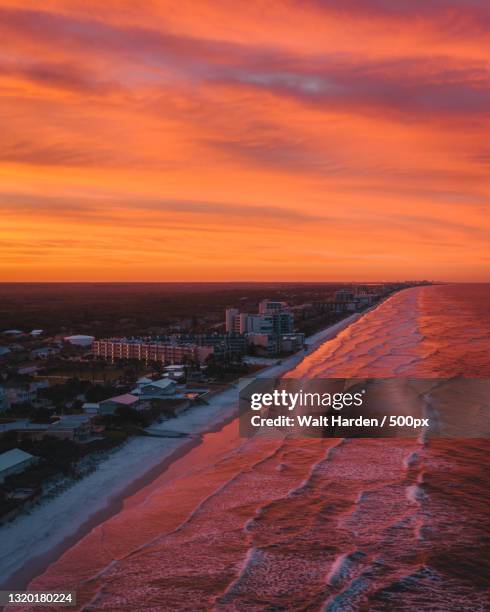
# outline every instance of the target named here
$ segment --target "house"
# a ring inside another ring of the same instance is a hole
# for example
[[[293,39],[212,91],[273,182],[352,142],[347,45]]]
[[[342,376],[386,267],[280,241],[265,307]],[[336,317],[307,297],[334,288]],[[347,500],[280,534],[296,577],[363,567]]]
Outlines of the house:
[[[82,406],[82,410],[87,414],[92,414],[92,415],[100,413],[99,412],[99,403],[91,402],[84,402]]]
[[[40,441],[47,437],[54,437],[60,439],[69,439],[78,442],[82,442],[88,439],[92,433],[96,432],[96,428],[93,424],[92,415],[67,415],[52,423],[36,423],[26,420],[18,420],[4,425],[0,425],[0,433],[3,431],[11,431],[15,432],[18,442],[27,440],[34,441]]]
[[[35,359],[47,359],[52,356],[60,352],[58,348],[48,347],[44,347],[36,349],[31,351],[31,357]]]
[[[76,441],[83,441],[90,437],[92,430],[92,415],[68,415],[62,417],[48,428],[46,435],[63,439],[68,439]]]
[[[19,473],[23,471],[30,466],[36,463],[40,459],[17,448],[16,448],[0,454],[0,483],[4,482],[5,478],[11,475]]]
[[[162,378],[162,379],[148,383],[138,384],[137,388],[132,391],[132,394],[140,397],[140,399],[158,399],[167,398],[175,394],[176,386],[176,382],[168,378]]]
[[[32,387],[29,383],[24,383],[22,384],[12,385],[8,385],[6,391],[6,399],[9,406],[15,404],[29,402],[33,402],[37,397],[37,389]]]
[[[37,381],[20,383],[11,382],[6,384],[5,398],[9,408],[14,404],[24,403],[26,402],[35,403],[38,399],[38,391],[41,389],[45,389],[49,387],[49,380],[41,380]],[[44,400],[39,400],[39,405],[45,406],[50,404]],[[1,407],[1,391],[0,393],[0,409]]]
[[[43,424],[33,423],[29,421],[16,421],[16,422],[8,425],[14,425],[9,429],[15,432],[17,441],[20,442],[25,440],[34,441],[38,441],[43,440],[48,433],[50,426],[49,424]]]
[[[122,395],[116,396],[103,401],[99,403],[99,414],[104,415],[114,415],[118,407],[126,407],[134,409],[138,409],[138,405],[140,404],[140,398],[132,394],[127,393]]]

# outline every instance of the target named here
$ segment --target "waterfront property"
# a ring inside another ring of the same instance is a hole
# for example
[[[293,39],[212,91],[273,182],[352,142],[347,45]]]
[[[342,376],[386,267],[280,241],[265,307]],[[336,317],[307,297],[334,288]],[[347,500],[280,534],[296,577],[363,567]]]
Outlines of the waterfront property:
[[[204,363],[210,356],[214,354],[214,347],[206,346],[200,346],[196,344],[181,344],[156,341],[154,342],[137,339],[116,338],[112,339],[103,339],[94,341],[92,348],[93,354],[97,357],[109,360],[113,362],[118,359],[135,359],[146,362],[153,361],[168,364],[177,364],[189,362]]]
[[[118,408],[130,408],[136,410],[144,410],[148,406],[147,402],[142,401],[140,397],[129,393],[124,394],[107,399],[99,403],[99,414],[104,415],[115,415]]]
[[[17,448],[16,448],[0,454],[0,483],[4,482],[5,478],[11,475],[20,473],[38,461],[38,458]]]
[[[233,333],[241,335],[245,339],[250,350],[259,352],[265,356],[271,357],[281,353],[289,353],[300,349],[304,343],[304,334],[294,334],[294,315],[287,302],[265,299],[260,302],[258,314],[250,314],[242,312],[235,308],[227,308],[225,314],[225,325],[227,333]]]
[[[154,381],[149,380],[149,382],[144,381],[142,382],[138,381],[137,387],[131,392],[132,395],[137,396],[141,399],[164,399],[170,397],[175,394],[177,384],[175,381],[168,378],[162,378],[162,379]]]

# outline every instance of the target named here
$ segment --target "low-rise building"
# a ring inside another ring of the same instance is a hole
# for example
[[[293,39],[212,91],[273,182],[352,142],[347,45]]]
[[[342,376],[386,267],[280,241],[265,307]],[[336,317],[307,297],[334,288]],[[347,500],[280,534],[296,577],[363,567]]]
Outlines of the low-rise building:
[[[275,335],[267,334],[252,333],[247,335],[247,341],[250,347],[254,347],[258,354],[268,357],[271,357],[277,354],[277,339]]]
[[[8,408],[13,405],[27,402],[32,403],[36,402],[38,399],[38,391],[49,387],[49,380],[40,380],[36,381],[19,383],[15,382],[6,383],[4,391],[5,399]],[[1,399],[1,393],[0,395],[0,401]]]
[[[199,346],[208,346],[214,348],[213,356],[215,360],[228,359],[234,357],[240,357],[246,353],[246,339],[244,335],[238,331],[234,332],[220,333],[213,332],[198,334],[181,334],[172,336],[171,341],[178,343],[183,343],[196,344]]]
[[[61,439],[68,439],[76,441],[83,441],[90,437],[93,432],[94,427],[93,420],[93,415],[82,414],[84,415],[69,415],[63,416],[54,422],[46,423],[35,423],[28,420],[18,420],[0,427],[0,433],[4,430],[14,432],[16,435],[17,442],[26,441],[39,441],[49,437],[53,437]]]
[[[37,462],[39,458],[23,451],[20,449],[16,448],[0,454],[0,483],[4,482],[5,478],[11,475],[23,472],[26,469]]]
[[[168,398],[175,394],[176,390],[176,382],[168,378],[163,378],[159,380],[153,381],[149,383],[140,383],[130,394],[137,396],[142,400],[159,399],[163,399]]]
[[[46,435],[62,439],[68,439],[76,441],[83,441],[90,437],[92,430],[92,415],[68,415],[62,417],[48,428]]]
[[[33,423],[27,420],[28,421],[22,422],[16,421],[9,430],[15,432],[17,441],[18,442],[29,440],[30,441],[39,441],[44,439],[49,429],[50,424],[43,424]]]
[[[5,391],[6,395],[7,402],[10,408],[13,404],[18,404],[28,402],[33,402],[37,397],[37,389],[33,387],[28,383],[20,383],[16,384],[8,384]]]
[[[99,402],[99,414],[104,415],[114,415],[119,407],[124,407],[131,408],[136,410],[140,408],[141,401],[139,397],[135,395],[127,393],[104,400],[101,402]]]
[[[284,334],[279,337],[279,351],[282,353],[293,353],[298,351],[302,349],[305,345],[305,333],[293,333],[291,334]]]
[[[99,403],[91,402],[86,402],[82,404],[82,409],[86,414],[90,414],[94,415],[99,413]]]
[[[189,344],[165,342],[149,342],[138,339],[119,339],[115,338],[94,341],[92,348],[93,354],[97,357],[114,361],[118,359],[135,359],[146,362],[154,361],[166,364],[177,364],[189,362],[204,363],[214,352],[214,347],[210,346],[200,346],[196,344]]]
[[[89,347],[93,344],[94,340],[94,336],[84,335],[73,335],[64,338],[64,341],[72,345],[83,347]]]

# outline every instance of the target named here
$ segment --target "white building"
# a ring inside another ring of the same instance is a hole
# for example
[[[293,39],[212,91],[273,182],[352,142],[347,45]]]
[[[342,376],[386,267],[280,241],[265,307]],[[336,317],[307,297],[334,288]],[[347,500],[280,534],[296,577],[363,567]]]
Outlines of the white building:
[[[285,333],[292,333],[294,330],[294,316],[286,302],[265,299],[259,303],[259,313],[251,315],[244,313],[240,313],[235,309],[228,309],[226,313],[227,331],[234,331],[242,334],[249,333],[274,333],[278,334]]]
[[[243,334],[252,333],[273,333],[274,329],[274,319],[273,315],[265,314],[256,314],[240,313],[235,309],[227,309],[225,314],[226,318],[226,333],[234,333]]]
[[[1,454],[0,455],[0,483],[2,483],[8,476],[19,473],[25,470],[25,469],[39,460],[38,458],[17,448],[16,448]]]

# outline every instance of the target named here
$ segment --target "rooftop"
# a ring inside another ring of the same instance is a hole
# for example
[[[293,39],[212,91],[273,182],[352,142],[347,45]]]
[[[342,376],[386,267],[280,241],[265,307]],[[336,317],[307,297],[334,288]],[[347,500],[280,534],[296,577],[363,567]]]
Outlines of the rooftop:
[[[68,415],[63,417],[58,421],[52,424],[51,429],[74,429],[85,423],[89,422],[92,418],[88,415]]]
[[[128,393],[121,395],[112,397],[99,403],[102,404],[106,402],[113,402],[125,405],[131,405],[139,401],[139,398],[134,395]]]
[[[153,381],[147,385],[150,386],[155,386],[159,388],[164,389],[170,386],[176,385],[175,381],[171,380],[167,378],[163,378],[156,381]]]
[[[22,449],[15,448],[0,455],[0,472],[8,469],[22,463],[27,460],[36,458],[34,456],[21,450]]]

